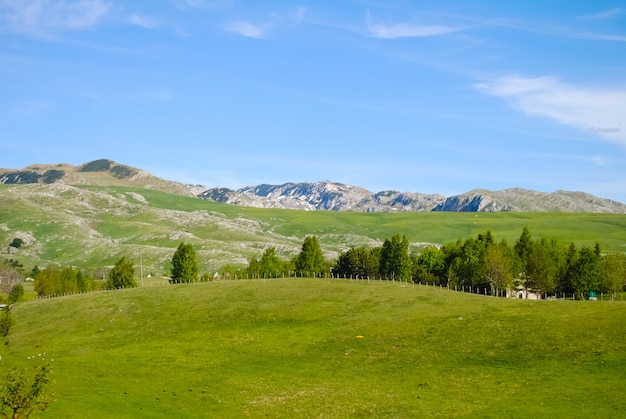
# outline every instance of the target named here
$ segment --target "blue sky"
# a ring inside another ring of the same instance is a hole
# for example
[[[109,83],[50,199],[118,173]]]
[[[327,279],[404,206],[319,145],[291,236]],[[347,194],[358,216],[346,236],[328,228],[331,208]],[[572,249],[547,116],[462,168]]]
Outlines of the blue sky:
[[[522,2],[445,0],[431,1],[366,1],[108,0],[0,0],[0,168],[19,168],[36,163],[83,163],[103,157],[137,167],[169,180],[234,188],[265,183],[329,180],[362,186],[375,192],[386,189],[452,195],[478,188],[496,190],[517,187],[549,192],[561,189],[582,191],[626,203],[626,4],[616,1],[536,1]]]

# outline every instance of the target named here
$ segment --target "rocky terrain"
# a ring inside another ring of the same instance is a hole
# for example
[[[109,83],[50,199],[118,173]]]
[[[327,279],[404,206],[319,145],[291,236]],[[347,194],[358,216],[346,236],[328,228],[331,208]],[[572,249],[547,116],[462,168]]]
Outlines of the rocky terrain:
[[[200,185],[186,185],[157,178],[148,172],[101,158],[77,167],[66,164],[50,165],[33,165],[23,169],[0,169],[0,184],[46,184],[61,183],[71,185],[110,185],[139,187],[215,201],[233,205],[263,208],[277,208],[315,211],[320,210],[366,212],[426,212],[431,211],[468,212],[576,212],[626,214],[626,205],[612,200],[600,198],[583,192],[558,191],[550,193],[514,188],[497,191],[476,189],[463,194],[448,197],[437,194],[427,194],[389,190],[374,193],[361,187],[328,181],[249,186],[234,190],[220,187],[210,188]]]
[[[274,247],[279,257],[288,261],[298,252],[306,235],[313,234],[319,237],[325,257],[330,260],[351,247],[377,247],[386,238],[398,232],[409,236],[411,252],[418,252],[425,247],[438,245],[490,229],[514,241],[523,227],[549,235],[556,234],[564,243],[591,237],[608,249],[623,251],[624,217],[608,213],[626,214],[624,205],[578,192],[545,193],[516,189],[495,192],[478,190],[452,197],[388,191],[373,193],[362,188],[332,182],[296,183],[250,187],[236,191],[222,188],[210,189],[197,185],[193,187],[160,179],[144,171],[107,160],[98,160],[80,166],[60,165],[34,165],[24,169],[0,171],[0,220],[0,259],[17,259],[25,266],[45,266],[49,263],[87,267],[110,267],[123,255],[141,262],[145,271],[166,276],[173,252],[181,241],[193,244],[199,256],[202,272],[211,273],[227,265],[242,266],[252,257],[259,257],[268,247]],[[526,211],[522,216],[494,216],[477,212]],[[23,243],[19,249],[9,246],[17,237]],[[263,211],[237,206],[277,208]],[[283,211],[278,208],[295,208],[308,211]]]
[[[146,189],[151,189],[190,196],[195,195],[187,186],[176,182],[167,181],[156,177],[146,171],[105,159],[100,159],[77,166],[62,163],[52,165],[36,164],[20,169],[0,169],[0,184],[47,184],[60,183],[70,185],[81,185],[104,186],[108,185],[121,186],[139,186]]]
[[[459,212],[570,212],[613,213],[626,214],[626,205],[612,200],[599,198],[583,192],[559,191],[548,193],[515,188],[498,191],[491,191],[478,189],[459,195],[448,197],[442,195],[392,191],[383,191],[375,193],[359,187],[326,181],[311,183],[288,183],[281,185],[262,185],[234,190],[223,188],[212,188],[196,194],[200,198],[236,205],[266,208],[281,208],[305,210],[324,210],[370,212],[413,212],[436,211]]]

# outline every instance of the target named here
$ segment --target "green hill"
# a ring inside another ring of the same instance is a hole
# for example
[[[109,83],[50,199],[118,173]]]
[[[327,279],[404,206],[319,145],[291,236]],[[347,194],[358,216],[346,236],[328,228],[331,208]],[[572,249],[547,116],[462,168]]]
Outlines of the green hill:
[[[41,417],[85,418],[195,417],[620,417],[625,410],[626,370],[626,302],[508,300],[391,282],[299,279],[280,279],[264,281],[231,281],[157,287],[77,295],[17,304],[13,310],[16,322],[0,351],[3,367],[35,365],[54,358],[57,399]]]
[[[7,256],[20,260],[25,266],[44,265],[51,262],[82,267],[110,266],[123,255],[132,258],[137,266],[141,257],[146,271],[158,275],[166,275],[173,252],[181,241],[193,244],[199,256],[202,272],[211,273],[227,264],[244,266],[251,256],[260,256],[267,247],[274,246],[279,256],[288,260],[298,252],[305,236],[312,233],[318,236],[327,259],[332,259],[351,246],[375,246],[396,233],[406,234],[414,252],[430,244],[442,244],[462,238],[468,238],[490,229],[497,240],[504,238],[512,243],[518,238],[523,227],[527,226],[535,237],[555,238],[561,242],[593,246],[597,241],[605,251],[624,251],[626,243],[626,216],[617,214],[553,213],[379,213],[317,212],[237,207],[145,188],[121,186],[73,186],[60,183],[47,184],[0,185],[0,243],[5,254],[13,238],[21,238],[24,246]]]

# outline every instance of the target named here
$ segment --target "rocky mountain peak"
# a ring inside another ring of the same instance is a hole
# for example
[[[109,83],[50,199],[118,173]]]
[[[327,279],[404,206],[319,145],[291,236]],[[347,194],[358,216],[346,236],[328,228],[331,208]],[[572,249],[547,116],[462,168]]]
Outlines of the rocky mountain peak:
[[[515,188],[496,191],[476,189],[463,194],[447,197],[437,194],[426,194],[388,190],[375,193],[359,187],[328,181],[310,183],[287,183],[280,185],[267,185],[250,186],[235,190],[220,188],[208,189],[198,195],[199,198],[208,199],[230,204],[255,207],[318,210],[374,212],[412,212],[435,211],[460,212],[580,212],[626,213],[626,205],[580,192],[559,191],[548,193]]]

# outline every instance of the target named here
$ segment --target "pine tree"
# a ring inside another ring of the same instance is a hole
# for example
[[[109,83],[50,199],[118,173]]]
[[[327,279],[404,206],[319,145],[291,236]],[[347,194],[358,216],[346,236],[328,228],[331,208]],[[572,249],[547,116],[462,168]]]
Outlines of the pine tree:
[[[524,227],[521,234],[519,238],[515,243],[514,248],[516,254],[519,260],[521,266],[520,267],[523,273],[525,273],[529,255],[531,251],[533,244],[532,237],[530,232],[527,227]]]
[[[199,269],[196,259],[196,252],[191,244],[185,245],[182,241],[176,251],[172,259],[171,280],[176,283],[185,282],[197,282]]]

